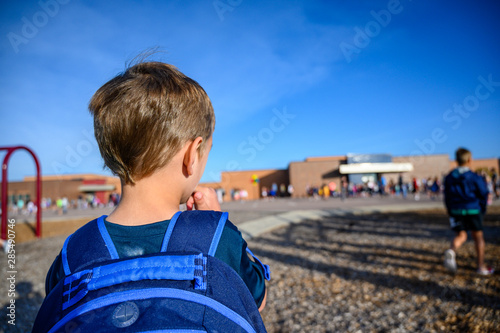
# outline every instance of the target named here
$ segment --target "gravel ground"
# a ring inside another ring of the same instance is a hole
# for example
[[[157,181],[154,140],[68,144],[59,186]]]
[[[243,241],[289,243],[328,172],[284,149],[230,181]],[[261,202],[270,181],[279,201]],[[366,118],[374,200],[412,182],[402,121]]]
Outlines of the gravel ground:
[[[263,317],[269,332],[500,332],[500,281],[498,273],[489,277],[480,277],[475,274],[475,254],[472,242],[465,244],[458,257],[459,272],[451,276],[441,265],[443,253],[451,236],[446,218],[441,210],[416,213],[385,214],[328,218],[320,221],[308,221],[280,229],[249,241],[252,250],[265,262],[271,266],[273,275],[269,287],[268,301]],[[0,316],[0,331],[13,332],[29,332],[37,311],[44,297],[44,277],[52,261],[62,246],[65,236],[59,236],[21,244],[16,247],[16,293],[16,327],[6,325],[7,283],[0,284],[1,303]],[[499,206],[485,218],[486,261],[500,269],[500,211]],[[6,281],[6,260],[1,260],[2,280]],[[245,213],[239,213],[242,219]]]
[[[441,211],[422,214],[408,213],[330,218],[319,221],[308,221],[275,231],[249,242],[253,251],[272,267],[272,279],[268,291],[268,302],[263,316],[268,332],[500,332],[500,281],[498,273],[488,277],[480,277],[475,272],[475,253],[472,241],[465,244],[459,251],[457,262],[459,269],[457,275],[451,275],[442,267],[442,257],[451,236],[446,218]],[[497,208],[497,214],[487,216],[485,223],[486,245],[486,262],[500,268],[500,212]]]

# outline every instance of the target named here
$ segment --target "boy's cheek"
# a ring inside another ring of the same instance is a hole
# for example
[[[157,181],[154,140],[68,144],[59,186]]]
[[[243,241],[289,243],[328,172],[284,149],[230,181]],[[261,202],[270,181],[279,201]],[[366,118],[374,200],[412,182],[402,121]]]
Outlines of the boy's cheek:
[[[186,192],[181,198],[181,200],[180,204],[185,204],[191,199],[194,203],[194,200],[193,196],[196,186],[197,185],[190,187]]]
[[[188,196],[186,197],[181,200],[181,204],[187,204],[187,203],[191,197],[192,196]]]

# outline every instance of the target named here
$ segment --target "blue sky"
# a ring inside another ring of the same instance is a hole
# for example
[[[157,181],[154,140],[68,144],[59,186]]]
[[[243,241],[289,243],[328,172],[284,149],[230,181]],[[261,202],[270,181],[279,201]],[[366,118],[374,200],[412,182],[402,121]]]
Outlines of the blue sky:
[[[250,1],[246,0],[194,1],[105,1],[43,0],[1,2],[0,7],[0,146],[24,144],[33,149],[39,156],[44,174],[75,173],[106,173],[93,136],[92,120],[87,109],[88,101],[99,87],[125,68],[125,64],[145,49],[157,46],[162,50],[154,59],[173,64],[204,87],[213,102],[217,119],[213,148],[202,181],[217,181],[221,171],[275,168],[286,168],[289,162],[302,160],[310,156],[344,155],[348,153],[389,153],[395,156],[419,154],[451,154],[459,146],[469,147],[476,158],[500,157],[500,22],[500,3],[496,1],[439,1],[409,0],[393,1]],[[34,173],[33,163],[25,152],[18,152],[10,159],[9,180],[17,180]]]

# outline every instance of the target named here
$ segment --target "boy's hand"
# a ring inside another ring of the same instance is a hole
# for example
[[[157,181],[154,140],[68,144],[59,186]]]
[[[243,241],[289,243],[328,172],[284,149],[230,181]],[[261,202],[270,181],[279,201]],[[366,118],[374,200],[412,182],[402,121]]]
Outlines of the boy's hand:
[[[186,203],[187,209],[192,211],[193,207],[197,210],[206,210],[221,211],[221,208],[217,198],[217,195],[214,189],[206,187],[202,187],[198,186],[193,193],[189,198]]]

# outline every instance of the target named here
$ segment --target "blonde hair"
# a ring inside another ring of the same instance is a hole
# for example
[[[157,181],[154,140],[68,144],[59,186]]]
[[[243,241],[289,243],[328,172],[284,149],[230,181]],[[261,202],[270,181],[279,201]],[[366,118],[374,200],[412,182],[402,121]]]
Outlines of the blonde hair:
[[[150,175],[167,164],[185,143],[201,136],[204,140],[200,148],[200,154],[204,151],[206,141],[212,136],[215,123],[215,117],[212,105],[205,91],[197,82],[186,76],[173,66],[159,62],[143,62],[130,67],[102,86],[94,95],[89,104],[89,111],[93,115],[95,136],[105,165],[126,184],[133,184],[137,181]]]

